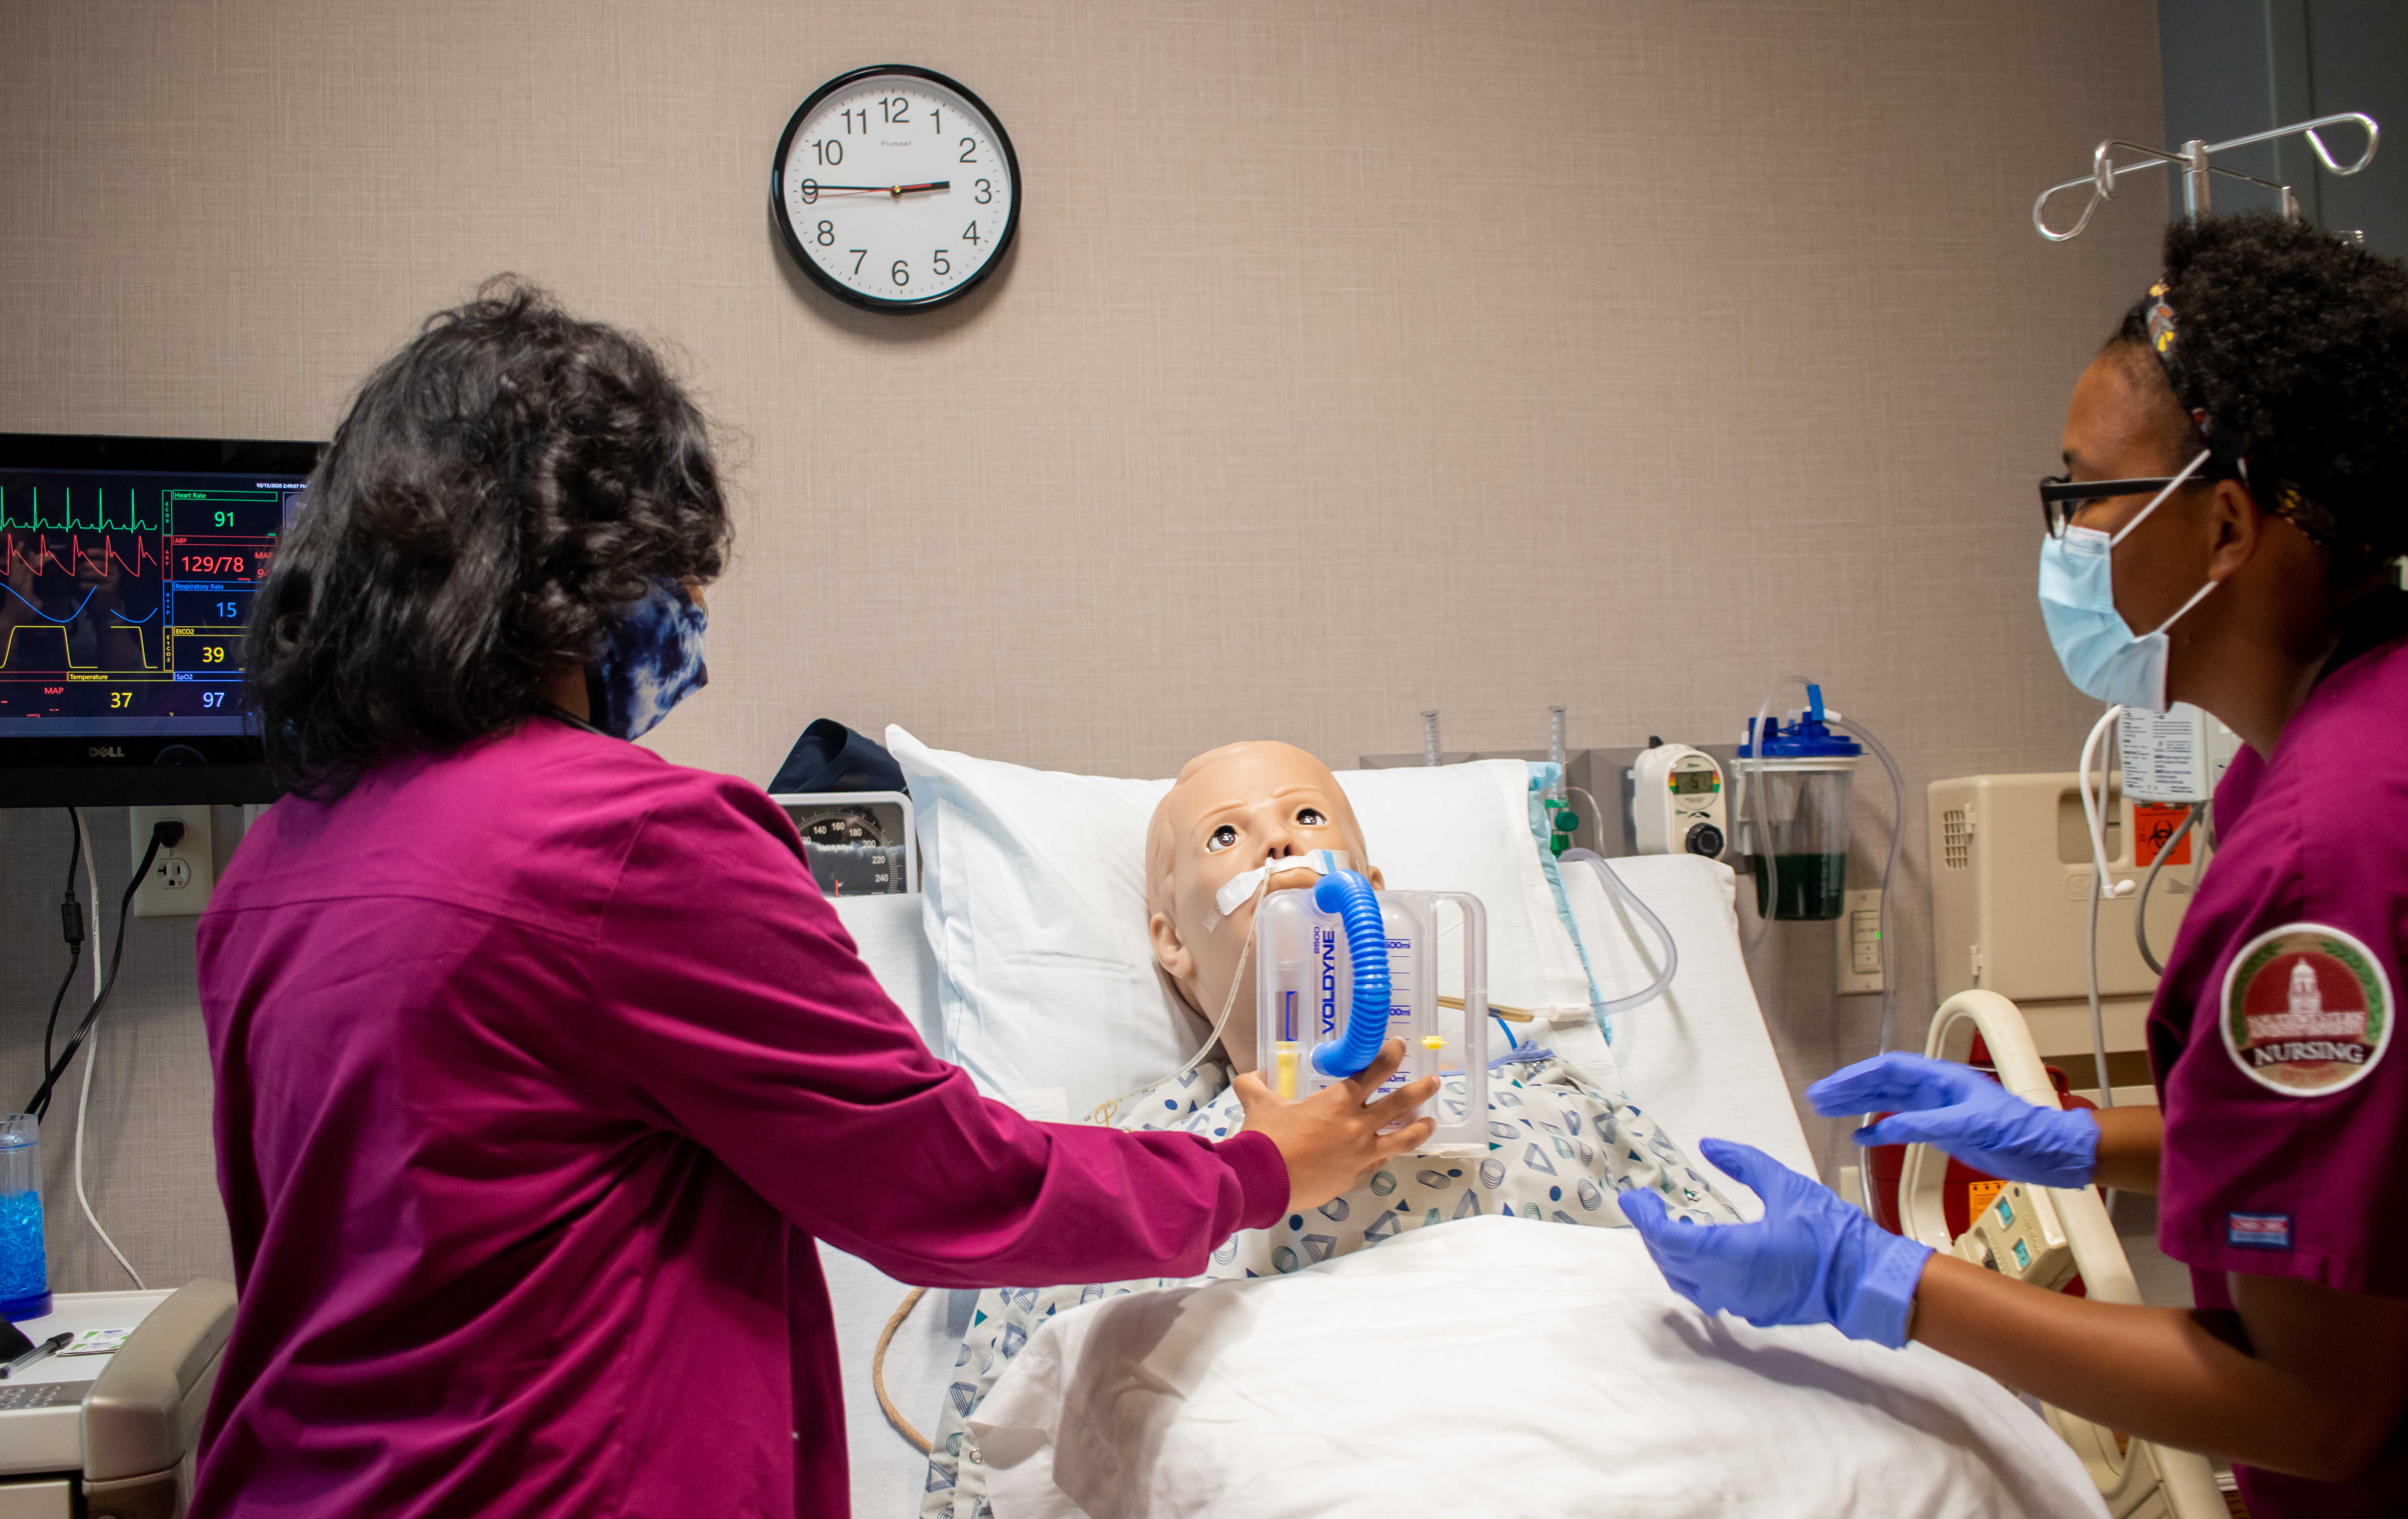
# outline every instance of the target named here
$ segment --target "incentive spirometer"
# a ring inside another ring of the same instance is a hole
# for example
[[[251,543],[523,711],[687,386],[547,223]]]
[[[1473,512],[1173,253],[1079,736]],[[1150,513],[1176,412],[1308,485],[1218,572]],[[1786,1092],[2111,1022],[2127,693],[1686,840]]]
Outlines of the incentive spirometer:
[[[1462,1080],[1460,1094],[1442,1090],[1423,1111],[1437,1123],[1424,1154],[1486,1154],[1487,1002],[1485,911],[1476,896],[1455,892],[1375,891],[1361,873],[1338,868],[1312,888],[1269,892],[1256,911],[1258,1052],[1280,1097],[1293,1100],[1335,1084],[1365,1069],[1391,1036],[1404,1039],[1407,1056],[1382,1092],[1430,1075]],[[1461,911],[1462,1008],[1442,1008],[1439,996],[1440,909],[1449,903]]]

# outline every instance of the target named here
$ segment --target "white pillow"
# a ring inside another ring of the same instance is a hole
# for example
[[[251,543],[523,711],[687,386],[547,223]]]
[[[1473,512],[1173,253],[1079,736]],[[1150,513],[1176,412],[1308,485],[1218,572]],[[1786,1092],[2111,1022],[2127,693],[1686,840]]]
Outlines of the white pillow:
[[[1171,783],[1042,771],[928,748],[900,727],[889,727],[885,743],[906,772],[918,810],[923,853],[923,923],[937,967],[942,1054],[966,1068],[985,1092],[1035,1108],[1053,1109],[1052,1093],[1071,1117],[1172,1071],[1205,1039],[1210,1026],[1182,1005],[1154,967],[1144,913],[1144,842],[1148,820]],[[1562,1009],[1568,1033],[1587,1017],[1588,984],[1529,824],[1530,767],[1520,761],[1487,761],[1441,767],[1340,773],[1372,857],[1390,888],[1468,891],[1481,898],[1489,917],[1490,997],[1506,1005]]]

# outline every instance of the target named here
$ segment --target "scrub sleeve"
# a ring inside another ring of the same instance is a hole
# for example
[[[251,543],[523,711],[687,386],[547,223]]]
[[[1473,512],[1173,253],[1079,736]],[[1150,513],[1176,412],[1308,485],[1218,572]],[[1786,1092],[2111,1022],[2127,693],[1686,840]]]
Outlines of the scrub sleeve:
[[[2408,1297],[2408,1058],[2397,1035],[2408,904],[2408,639],[2397,637],[2331,671],[2290,723],[2271,761],[2244,749],[2218,786],[2214,811],[2219,848],[2180,931],[2149,1018],[2149,1042],[2165,1124],[2158,1203],[2161,1248],[2191,1268],[2200,1307],[2229,1308],[2225,1273],[2297,1278],[2349,1294]],[[2326,1483],[2239,1468],[2240,1485],[2255,1519],[2408,1513],[2408,1431],[2399,1431],[2375,1469],[2351,1483]]]

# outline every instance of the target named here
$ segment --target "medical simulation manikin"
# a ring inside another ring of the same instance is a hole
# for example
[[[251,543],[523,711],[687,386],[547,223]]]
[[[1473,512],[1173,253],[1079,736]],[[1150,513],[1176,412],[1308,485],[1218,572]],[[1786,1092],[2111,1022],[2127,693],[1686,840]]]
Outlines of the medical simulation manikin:
[[[1233,1008],[1221,1035],[1221,1057],[1119,1102],[1110,1120],[1130,1129],[1181,1129],[1220,1139],[1241,1128],[1245,1112],[1230,1074],[1257,1068],[1254,953],[1246,949],[1268,868],[1268,891],[1312,890],[1333,861],[1313,853],[1336,851],[1377,887],[1383,885],[1346,796],[1329,769],[1309,752],[1279,742],[1248,742],[1218,748],[1189,762],[1151,819],[1146,856],[1148,925],[1156,963],[1190,1007],[1211,1023]],[[1605,1092],[1546,1050],[1526,1043],[1497,1061],[1489,1074],[1486,1155],[1400,1156],[1325,1206],[1231,1238],[1216,1250],[1204,1279],[1240,1280],[1289,1273],[1412,1230],[1484,1214],[1605,1227],[1625,1225],[1616,1195],[1638,1188],[1655,1193],[1671,1217],[1733,1223],[1738,1216],[1678,1144],[1621,1094]],[[986,1483],[968,1422],[1007,1365],[1046,1317],[1100,1298],[1178,1283],[1147,1281],[1080,1286],[990,1289],[981,1295],[934,1438],[923,1519],[984,1519]],[[1445,1081],[1437,1103],[1464,1101],[1461,1077]]]

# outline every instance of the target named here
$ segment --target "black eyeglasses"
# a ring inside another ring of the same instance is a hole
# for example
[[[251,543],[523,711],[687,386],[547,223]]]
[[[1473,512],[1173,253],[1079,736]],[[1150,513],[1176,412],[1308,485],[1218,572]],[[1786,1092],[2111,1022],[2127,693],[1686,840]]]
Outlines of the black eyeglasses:
[[[2039,482],[2039,491],[2047,535],[2052,538],[2062,537],[2073,516],[2088,504],[2102,499],[2133,494],[2155,496],[2180,477],[2163,477],[2086,481],[2073,481],[2067,475],[2043,476]],[[2190,474],[2185,485],[2207,484],[2223,478],[2233,478],[2232,472],[2212,463]]]

